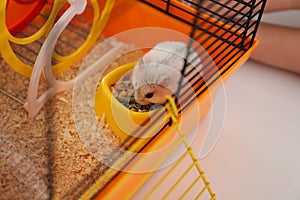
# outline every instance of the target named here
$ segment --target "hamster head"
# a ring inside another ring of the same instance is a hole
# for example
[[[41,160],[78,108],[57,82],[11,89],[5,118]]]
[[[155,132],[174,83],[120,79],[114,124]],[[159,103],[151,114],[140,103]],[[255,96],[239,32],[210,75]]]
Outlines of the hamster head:
[[[135,92],[135,99],[138,103],[142,105],[146,105],[152,103],[157,104],[161,104],[165,101],[164,97],[167,95],[171,95],[175,93],[178,87],[178,83],[180,78],[180,74],[177,70],[172,67],[165,65],[157,63],[150,63],[144,64],[141,58],[135,67],[133,71],[132,78],[132,82]]]
[[[165,99],[164,100],[165,95],[170,95],[174,93],[169,89],[168,88],[161,85],[155,84],[148,84],[140,87],[135,91],[135,99],[138,103],[142,105],[146,105],[151,103],[156,104],[160,104],[164,103]]]

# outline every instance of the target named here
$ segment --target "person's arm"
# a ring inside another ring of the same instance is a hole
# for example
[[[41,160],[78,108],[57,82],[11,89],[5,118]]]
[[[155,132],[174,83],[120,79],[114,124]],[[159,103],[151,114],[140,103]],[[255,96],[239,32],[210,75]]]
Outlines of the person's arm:
[[[265,12],[279,11],[282,10],[296,9],[300,9],[300,0],[267,0],[266,6],[265,8]]]
[[[300,74],[300,29],[279,26],[277,25],[266,24],[262,23],[259,28],[257,35],[258,41],[259,39],[259,44],[251,56],[252,59],[266,64],[287,70],[295,72]]]
[[[300,74],[300,29],[285,27],[281,26],[262,23],[259,28],[257,35],[257,37],[260,42],[251,57],[252,59],[275,67],[290,71],[295,72]],[[296,9],[300,9],[300,0],[268,0],[265,8],[265,12],[270,12],[283,10]]]

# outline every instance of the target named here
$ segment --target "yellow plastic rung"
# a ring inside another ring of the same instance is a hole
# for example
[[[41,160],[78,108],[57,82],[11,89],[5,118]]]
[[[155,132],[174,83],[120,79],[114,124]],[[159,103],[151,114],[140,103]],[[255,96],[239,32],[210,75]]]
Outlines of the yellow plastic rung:
[[[197,183],[199,183],[197,182],[201,180],[201,176],[198,176],[193,182],[185,191],[181,196],[179,199],[183,199],[183,197],[185,197],[188,193],[196,184]]]
[[[188,155],[188,152],[185,152],[179,159],[172,167],[158,182],[148,193],[145,197],[144,199],[149,199],[154,192],[159,188],[166,179],[177,167],[182,160]]]
[[[194,165],[194,163],[192,163],[185,171],[176,182],[168,191],[164,196],[163,199],[166,199],[169,194],[173,191],[174,191],[174,190],[178,184],[182,181],[183,181],[184,178],[193,167]]]
[[[179,125],[179,123],[177,119],[178,115],[178,110],[174,100],[171,96],[169,96],[169,95],[165,97],[166,103],[165,107],[167,111],[169,116],[172,120],[177,129],[180,136],[185,146],[188,153],[193,161],[193,165],[190,166],[195,166],[205,186],[202,191],[198,194],[197,198],[201,198],[200,197],[204,192],[206,190],[208,191],[211,197],[211,200],[216,200],[216,196],[211,187],[209,182],[208,182],[204,173],[200,166],[199,162],[187,140],[185,135],[181,129]],[[177,183],[172,187],[176,187]],[[191,188],[187,189],[190,190],[190,189]]]

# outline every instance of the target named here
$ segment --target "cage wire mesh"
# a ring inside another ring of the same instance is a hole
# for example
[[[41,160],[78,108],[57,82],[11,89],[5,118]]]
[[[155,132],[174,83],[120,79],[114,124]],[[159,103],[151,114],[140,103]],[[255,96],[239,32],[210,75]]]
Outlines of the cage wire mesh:
[[[89,33],[92,23],[91,21],[85,19],[78,15],[77,14],[59,38],[56,44],[55,51],[58,55],[62,56],[66,56],[72,53],[81,46],[86,39]],[[14,52],[23,63],[33,66],[40,49],[44,42],[46,38],[42,37],[30,44],[21,44],[11,43]],[[13,35],[17,37],[24,38],[28,37],[32,35],[41,29],[41,27],[45,24],[49,17],[54,4],[53,1],[46,1],[46,4],[43,9],[34,20],[30,23],[22,30]],[[63,6],[59,11],[56,18],[57,18],[63,14],[66,11],[67,7]],[[79,42],[74,43],[73,42],[65,38],[70,37]],[[57,64],[59,61],[53,58],[52,63],[53,65]],[[87,9],[92,9],[91,4],[87,4]]]
[[[41,48],[52,28],[53,24],[57,22],[60,17],[70,8],[70,4],[66,1],[46,0],[48,1],[40,1],[44,4],[41,10],[34,19],[28,22],[19,29],[13,30],[14,31],[4,29],[5,38],[1,38],[1,40],[5,45],[6,51],[3,47],[2,57],[7,60],[8,64],[16,70],[19,73],[25,76],[30,77],[32,69]],[[52,69],[55,74],[62,72],[76,63],[83,56],[82,52],[86,52],[94,41],[96,31],[101,32],[101,25],[94,26],[96,23],[105,24],[101,22],[105,17],[100,16],[107,11],[102,11],[111,6],[113,1],[102,1],[88,0],[84,12],[80,15],[75,15],[59,37],[58,41],[56,42],[52,60]],[[10,4],[8,0],[1,3],[1,6]],[[1,20],[5,20],[5,15],[1,15]],[[97,41],[101,40],[96,34]],[[6,43],[8,39],[8,46]]]
[[[92,21],[86,19],[79,15],[75,15],[74,19],[70,23],[63,32],[59,38],[56,44],[55,51],[58,55],[62,56],[66,56],[71,54],[75,52],[84,42],[88,36],[90,32],[92,25]],[[27,37],[39,30],[40,30],[41,26],[46,22],[49,17],[51,10],[53,7],[53,2],[47,0],[47,5],[41,13],[39,13],[38,18],[27,26],[27,28],[18,34],[22,37]],[[28,57],[32,59],[25,58],[29,64],[33,65],[36,57],[39,52],[38,51],[42,45],[45,38],[42,38],[34,43],[37,43],[29,46],[25,45],[23,48],[27,50],[26,53],[34,54],[33,57]],[[57,16],[58,17],[64,13],[68,7],[63,6],[60,10]],[[87,10],[93,10],[93,7],[89,1],[86,8],[87,12],[90,12]],[[23,53],[16,49],[16,54],[24,59],[24,51]],[[56,59],[52,59],[52,66],[60,62]],[[71,42],[70,40],[66,38],[72,38]],[[76,43],[72,42],[76,39]]]
[[[180,85],[177,92],[176,98],[181,99],[181,103],[176,105],[179,107],[179,114],[189,108],[195,99],[205,92],[215,82],[235,64],[253,44],[266,1],[264,0],[247,0],[243,1],[239,0],[231,1],[232,0],[217,1],[213,0],[185,1],[180,1],[195,8],[197,12],[190,12],[181,7],[174,1],[169,1],[163,0],[159,1],[141,0],[143,2],[191,26],[190,40],[188,46],[199,54],[201,60],[191,68],[187,67],[191,64],[186,62],[190,53],[188,53],[185,59],[185,65],[182,71],[183,77],[187,79],[192,86],[193,91],[185,85]],[[150,125],[145,129],[137,129],[131,134],[136,137],[131,137],[123,142],[125,146],[134,144],[144,133],[151,130],[159,120],[163,120],[164,110],[158,110],[147,120],[140,125],[145,126],[151,120]],[[162,130],[167,128],[170,124],[166,123]],[[181,16],[186,14],[190,17],[182,18]],[[176,11],[180,10],[179,15]],[[195,91],[196,96],[193,96]]]
[[[189,47],[199,52],[200,62],[191,68],[187,67],[191,64],[186,62],[190,53],[188,53],[185,59],[185,65],[182,71],[183,77],[187,78],[194,91],[192,91],[184,85],[180,85],[176,97],[180,99],[180,104],[177,104],[179,114],[190,108],[192,103],[202,94],[235,64],[253,44],[266,2],[265,0],[226,0],[222,1],[210,0],[189,1],[185,0],[179,1],[194,8],[197,12],[191,12],[183,7],[178,5],[177,1],[163,0],[154,1],[148,0],[141,0],[141,1],[170,16],[190,25],[191,29]],[[188,157],[192,158],[192,163],[183,173],[176,182],[166,193],[164,199],[179,185],[189,172],[192,169],[199,164],[188,144],[186,145],[187,152],[177,161],[172,169],[160,180],[155,188],[147,194],[147,198],[154,194],[168,177],[173,176],[172,172]],[[137,129],[130,135],[136,137],[129,137],[122,143],[125,147],[130,146],[138,142],[138,138],[142,137],[147,132],[151,132],[153,128],[158,121],[163,119],[164,113],[164,108],[154,112],[149,119],[144,121],[141,126],[151,123],[144,129]],[[197,170],[198,174],[192,183],[182,192],[182,198],[185,197],[194,186],[200,187],[201,189],[196,199],[202,198],[203,193],[208,191],[209,183],[206,179],[202,170]],[[144,146],[139,146],[135,151],[140,152],[158,136],[162,132],[175,124],[170,121],[163,126],[159,132],[155,134]],[[216,197],[210,188],[206,199],[215,199]],[[114,161],[117,161],[119,155],[111,155]],[[200,182],[205,183],[201,186],[197,185]],[[181,137],[184,143],[185,136]],[[192,96],[195,91],[197,96]],[[125,162],[124,167],[129,163]],[[130,158],[129,162],[135,158]]]
[[[177,1],[163,0],[152,1],[150,0],[139,0],[158,10],[191,26],[191,30],[189,46],[199,52],[202,61],[192,69],[188,68],[189,63],[185,62],[185,66],[182,71],[183,76],[187,78],[196,92],[196,98],[202,94],[229,69],[234,65],[253,44],[258,27],[266,1],[266,0],[202,0],[197,1],[181,0],[180,2],[194,8],[197,12],[193,12],[178,5]],[[59,39],[55,49],[56,53],[62,56],[68,55],[78,49],[88,36],[92,22],[77,15],[68,26]],[[45,38],[42,38],[30,44],[24,45],[19,45],[11,43],[12,48],[21,61],[29,65],[33,65]],[[20,37],[27,37],[38,31],[48,18],[54,1],[47,1],[47,5],[34,21],[15,36]],[[98,178],[105,173],[108,167],[102,168],[99,173],[98,168],[103,167],[99,165],[91,173],[94,179],[85,178],[66,195],[79,196],[85,192],[86,188],[90,185]],[[143,135],[145,131],[151,131],[151,129],[163,116],[164,110],[157,110],[151,117],[151,121],[146,130],[145,129],[137,129],[131,134],[137,137],[130,137],[121,144],[126,147],[138,142],[137,138]],[[177,104],[179,113],[183,112],[189,108],[194,100],[193,92],[186,89],[183,84],[176,93],[181,103]],[[182,195],[186,195],[192,187],[196,185],[201,179],[203,182],[203,171],[199,170],[199,174],[189,188],[186,188]],[[178,180],[178,182],[171,188],[170,193],[177,186],[188,171],[198,164],[193,159],[191,164]],[[119,150],[110,156],[111,163],[107,166],[113,166],[120,158]],[[159,131],[143,146],[141,146],[135,151],[140,152],[159,135]],[[183,159],[192,155],[188,150],[178,161],[175,165],[174,169],[181,164]],[[70,35],[77,40],[82,41],[74,44],[67,39]],[[164,124],[160,132],[172,126],[173,122]],[[208,188],[206,182],[203,188],[200,192],[198,198]],[[120,163],[125,167],[134,157]],[[96,192],[99,193],[110,183],[108,182]],[[173,168],[168,175],[161,180],[162,183],[172,173]],[[93,9],[92,5],[89,3],[86,9]],[[62,7],[60,12],[64,12],[67,7]],[[52,61],[54,65],[60,61],[55,60]],[[112,179],[118,175],[117,171]],[[150,122],[144,121],[142,125]],[[210,198],[216,198],[212,194]],[[223,49],[221,52],[216,50]],[[79,187],[85,185],[87,187]]]

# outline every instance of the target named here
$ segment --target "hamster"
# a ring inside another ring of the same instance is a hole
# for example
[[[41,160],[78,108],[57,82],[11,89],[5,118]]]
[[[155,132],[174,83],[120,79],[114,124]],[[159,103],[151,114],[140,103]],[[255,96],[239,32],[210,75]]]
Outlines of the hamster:
[[[185,43],[177,41],[166,41],[157,44],[138,61],[133,70],[132,77],[132,84],[134,88],[135,93],[134,97],[137,102],[142,105],[146,105],[151,103],[156,104],[161,104],[165,101],[164,97],[167,95],[172,95],[177,91],[179,83],[181,76],[181,71],[184,65],[184,60],[187,54],[188,47]],[[188,62],[192,64],[200,64],[200,60],[197,53],[190,49],[190,53],[189,55]],[[195,59],[193,63],[192,62]]]

